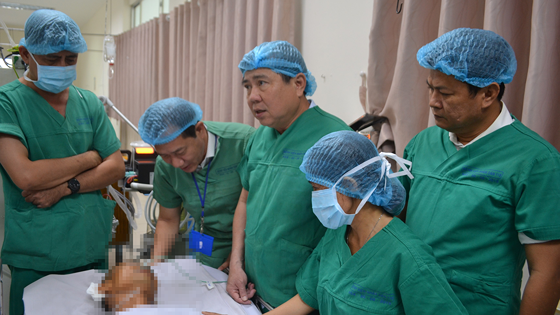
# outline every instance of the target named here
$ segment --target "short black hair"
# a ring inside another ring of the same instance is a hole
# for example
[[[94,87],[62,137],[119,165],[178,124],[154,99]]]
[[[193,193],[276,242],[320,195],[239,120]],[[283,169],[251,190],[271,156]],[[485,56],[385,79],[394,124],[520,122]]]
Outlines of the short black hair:
[[[482,88],[466,83],[468,87],[471,98],[475,97],[477,94]],[[498,101],[501,101],[505,91],[505,85],[504,83],[500,83],[499,85],[500,89],[499,93],[497,97]]]
[[[196,138],[196,128],[195,130],[196,122],[195,124],[191,126],[184,130],[181,134],[183,138],[192,137],[192,138]]]
[[[293,77],[291,77],[287,75],[280,73],[278,73],[282,78],[284,82],[285,84],[286,82],[286,84],[290,82]]]
[[[282,79],[286,85],[287,84],[295,77],[291,77],[287,75],[281,73],[277,73],[282,77]],[[304,95],[306,95],[305,91],[304,90]],[[306,82],[307,84],[309,83],[307,82]]]

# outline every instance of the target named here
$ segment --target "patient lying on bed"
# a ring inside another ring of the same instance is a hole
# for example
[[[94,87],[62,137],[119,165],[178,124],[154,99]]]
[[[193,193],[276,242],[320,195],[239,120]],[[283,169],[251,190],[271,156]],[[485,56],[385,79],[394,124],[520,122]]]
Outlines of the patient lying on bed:
[[[47,314],[68,315],[73,314],[96,315],[104,314],[101,303],[103,297],[98,294],[100,289],[106,294],[104,303],[107,308],[115,310],[122,309],[117,313],[129,315],[199,315],[204,311],[232,315],[261,315],[254,305],[239,305],[226,292],[227,275],[216,269],[202,265],[194,259],[173,259],[158,263],[148,268],[136,263],[125,263],[113,268],[109,273],[91,270],[65,275],[48,275],[24,288],[25,315],[42,315]]]
[[[122,312],[132,315],[155,314],[193,314],[200,315],[202,311],[220,314],[237,315],[260,314],[253,305],[245,306],[237,304],[227,293],[225,289],[227,277],[223,273],[212,268],[206,268],[194,259],[181,259],[162,262],[150,267],[145,267],[138,263],[124,263],[112,268],[102,281],[98,288],[98,293],[104,296],[101,302],[105,311]]]
[[[118,312],[137,307],[140,305],[154,305],[158,286],[156,277],[150,268],[142,266],[137,263],[124,263],[111,269],[103,281],[98,290],[100,294],[104,295],[102,302],[105,311],[114,311]]]

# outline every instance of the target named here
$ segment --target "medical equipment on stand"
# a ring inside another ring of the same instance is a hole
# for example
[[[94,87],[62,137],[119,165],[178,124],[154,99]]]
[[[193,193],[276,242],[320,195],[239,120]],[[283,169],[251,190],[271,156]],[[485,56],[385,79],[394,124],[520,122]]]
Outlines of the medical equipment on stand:
[[[127,181],[125,187],[130,188],[130,184],[133,182],[139,183],[147,185],[152,185],[153,181],[156,159],[158,155],[152,146],[142,141],[136,141],[129,144],[132,146],[132,153],[130,167],[126,172],[131,172],[134,176],[131,181]],[[137,189],[145,194],[151,192],[152,188],[148,186],[142,186],[146,189],[143,190]]]
[[[141,141],[137,141],[130,144],[133,149],[127,170],[123,185],[125,190],[131,190],[140,192],[149,195],[144,210],[145,218],[151,230],[155,232],[155,226],[157,223],[157,217],[156,213],[158,204],[153,197],[153,181],[155,165],[157,154],[151,146]],[[190,232],[194,226],[194,218],[188,214],[185,219],[180,224],[180,230],[187,224],[187,232]],[[138,212],[136,217],[140,217]]]

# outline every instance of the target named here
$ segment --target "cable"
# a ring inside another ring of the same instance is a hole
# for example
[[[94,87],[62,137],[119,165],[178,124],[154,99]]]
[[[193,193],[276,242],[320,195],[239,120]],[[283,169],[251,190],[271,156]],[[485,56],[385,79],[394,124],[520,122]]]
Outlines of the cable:
[[[186,212],[186,216],[184,220],[182,221],[180,225],[180,230],[186,223],[187,225],[187,229],[185,233],[185,234],[189,234],[194,228],[195,222],[194,218],[190,213]]]
[[[145,218],[149,227],[151,228],[151,230],[155,232],[155,228],[156,229],[153,223],[149,214],[151,213],[151,205],[153,198],[153,191],[148,195],[148,200],[147,198],[146,202],[144,209],[144,212]],[[157,221],[156,219],[156,223],[157,225]]]
[[[4,48],[0,46],[0,55],[2,59],[3,60],[5,65],[9,68],[11,68],[13,67],[7,64],[9,63],[7,63],[5,58],[6,58],[11,55],[11,54],[6,57],[4,57],[3,52],[3,50]]]
[[[148,196],[145,206],[144,211],[144,215],[147,222],[150,228],[155,232],[157,224],[156,212],[158,204],[153,195],[153,190]],[[195,222],[194,218],[187,212],[185,219],[179,224],[179,229],[183,228],[186,223],[187,225],[187,229],[186,234],[190,233],[194,228]]]
[[[132,195],[135,203],[139,208],[141,203],[137,193],[135,192],[131,192],[130,194]],[[142,211],[135,211],[134,214],[135,218],[140,218],[141,212]]]
[[[129,177],[126,179],[127,184],[131,184],[133,182],[134,178],[135,178],[139,177],[137,175],[133,175]]]
[[[125,197],[125,195],[120,193],[120,192],[115,189],[114,191],[118,196],[124,200],[127,206],[127,210],[128,208],[133,215],[136,212],[135,209],[134,205],[132,203],[129,199]]]
[[[2,59],[3,60],[5,65],[9,68],[13,69],[14,72],[17,78],[19,79],[19,75],[16,70],[16,69],[13,64],[13,62],[11,66],[7,63],[6,58],[8,58],[14,54],[12,53],[8,54],[10,55],[4,56],[3,53],[3,47],[0,47],[0,55]]]
[[[16,44],[13,40],[8,31],[8,28],[2,19],[0,19],[0,24],[6,33],[7,36],[11,46],[12,47],[16,46]]]
[[[135,230],[137,229],[137,225],[134,219],[134,217],[128,207],[130,206],[133,212],[134,208],[132,204],[124,195],[119,193],[116,189],[111,186],[107,186],[107,189],[119,206],[123,211],[127,217],[128,220],[133,229]]]

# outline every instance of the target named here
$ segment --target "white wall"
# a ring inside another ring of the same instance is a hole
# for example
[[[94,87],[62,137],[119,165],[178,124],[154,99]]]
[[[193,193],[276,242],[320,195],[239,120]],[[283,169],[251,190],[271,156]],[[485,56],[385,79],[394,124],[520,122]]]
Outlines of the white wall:
[[[361,83],[360,71],[367,72],[369,45],[369,33],[371,26],[373,7],[373,0],[355,0],[349,1],[327,0],[302,0],[301,33],[301,44],[295,42],[300,48],[308,68],[316,78],[318,88],[312,98],[321,108],[349,123],[355,120],[364,113],[359,100],[359,87]]]
[[[105,30],[105,6],[102,6],[85,25],[80,25],[81,33],[97,35],[83,35],[88,45],[88,51],[80,55],[77,67],[78,77],[74,84],[79,87],[92,91],[97,95],[108,95],[108,64],[103,61],[103,42]],[[128,0],[111,0],[110,10],[107,14],[107,33],[117,35],[129,29],[130,27],[130,8]]]

